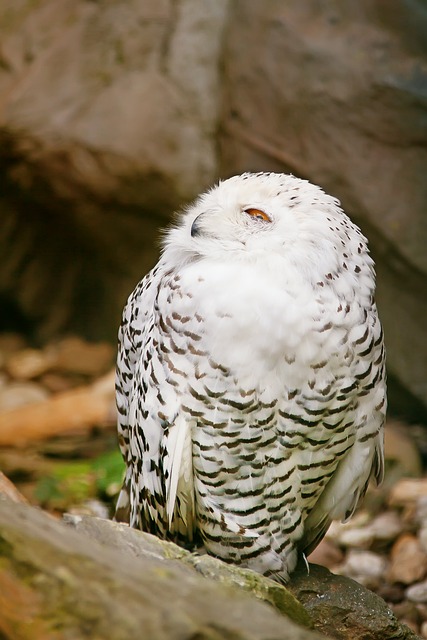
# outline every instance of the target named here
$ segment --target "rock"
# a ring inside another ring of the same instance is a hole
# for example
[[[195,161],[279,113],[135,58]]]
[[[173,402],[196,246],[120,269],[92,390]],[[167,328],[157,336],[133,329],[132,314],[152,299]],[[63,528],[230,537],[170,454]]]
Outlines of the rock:
[[[96,426],[111,424],[112,410],[112,405],[114,401],[114,388],[113,377],[111,373],[98,380],[93,384],[65,391],[29,405],[10,408],[0,413],[0,446],[22,446],[28,443],[68,432],[84,431]],[[2,396],[0,392],[0,402]]]
[[[423,550],[419,540],[415,536],[408,534],[404,534],[394,543],[391,553],[391,565],[388,574],[388,579],[392,582],[399,582],[407,585],[421,580],[427,575],[427,555]]]
[[[325,568],[314,565],[310,566],[309,576],[305,568],[302,564],[293,575],[289,588],[298,600],[302,603],[313,619],[315,628],[328,637],[343,640],[417,640],[417,636],[407,627],[398,622],[395,616],[382,599],[361,585],[346,577],[334,575]]]
[[[255,572],[232,566],[205,554],[192,553],[172,543],[161,540],[153,535],[135,530],[123,524],[86,516],[75,516],[71,514],[65,514],[64,518],[67,523],[88,536],[102,541],[117,550],[124,550],[135,558],[154,557],[161,559],[177,559],[193,567],[202,575],[223,584],[234,585],[250,593],[259,599],[267,601],[281,612],[287,614],[293,621],[306,626],[311,626],[311,620],[302,606],[286,588],[271,580],[264,578]]]
[[[423,526],[419,531],[418,535],[421,547],[426,554],[427,552],[427,526]]]
[[[39,384],[32,382],[11,382],[0,389],[0,413],[20,408],[35,403],[43,402],[48,399],[49,393]]]
[[[406,507],[411,505],[415,506],[419,500],[425,498],[427,495],[427,478],[404,478],[397,482],[391,490],[389,497],[389,502],[390,506]]]
[[[422,623],[421,628],[421,635],[423,638],[427,638],[427,623],[426,621]]]
[[[418,634],[419,629],[419,625],[417,623],[407,619],[403,618],[402,620],[401,618],[401,623],[405,625],[410,629],[416,634]],[[419,636],[417,635],[416,636],[419,640]]]
[[[373,539],[373,534],[368,525],[365,527],[357,527],[359,526],[352,527],[349,522],[349,527],[342,530],[339,536],[339,542],[342,546],[347,547],[368,548],[371,546]]]
[[[117,549],[123,549],[137,558],[143,556],[176,559],[189,564],[210,579],[217,580],[224,584],[236,584],[260,598],[267,600],[281,611],[292,611],[293,619],[307,624],[306,612],[302,613],[289,599],[288,589],[303,604],[312,617],[316,628],[325,633],[330,637],[351,640],[395,640],[399,639],[416,640],[412,633],[398,622],[383,600],[352,580],[336,576],[321,567],[310,565],[309,575],[304,563],[293,575],[287,589],[251,571],[232,566],[206,555],[191,554],[171,543],[162,541],[153,536],[130,529],[126,525],[104,521],[88,517],[78,518],[66,516],[68,522],[80,531]]]
[[[417,513],[416,515],[418,524],[422,525],[420,526],[426,525],[427,527],[427,494],[423,496],[417,501]]]
[[[316,629],[330,637],[345,640],[415,640],[416,636],[406,627],[398,622],[382,600],[352,580],[334,575],[325,569],[312,564],[308,575],[305,565],[294,574],[288,589],[251,571],[232,566],[205,555],[201,556],[121,524],[86,516],[66,516],[75,531],[35,508],[0,499],[0,542],[2,553],[0,585],[9,585],[6,603],[7,621],[22,638],[48,638],[52,629],[60,629],[61,637],[80,637],[90,626],[90,637],[137,638],[142,625],[149,639],[178,638],[268,639],[309,640],[323,637],[283,616],[284,611],[305,626],[312,619]],[[23,601],[32,603],[30,619],[22,618]]]
[[[55,364],[55,368],[65,373],[78,374],[90,376],[98,376],[107,371],[113,364],[115,355],[115,350],[110,343],[90,343],[78,337],[70,337],[61,341],[56,345],[54,358]]]
[[[410,601],[418,603],[423,603],[423,604],[427,603],[427,580],[422,582],[414,584],[408,587],[406,591],[406,596]]]
[[[345,558],[344,563],[339,566],[334,568],[334,572],[351,578],[355,580],[359,583],[370,589],[376,590],[384,580],[384,575],[386,571],[388,563],[386,558],[370,551],[350,550]]]
[[[27,503],[26,499],[10,480],[0,471],[0,494],[6,495],[11,501],[16,502]]]
[[[368,527],[373,539],[373,543],[377,546],[382,546],[391,542],[401,534],[403,529],[403,525],[401,520],[395,511],[385,511],[375,517],[368,526]]]
[[[0,498],[0,541],[2,552],[0,571],[1,595],[7,594],[6,606],[2,616],[2,628],[12,628],[15,636],[28,640],[32,638],[83,637],[131,640],[143,636],[152,640],[203,640],[322,640],[318,633],[297,625],[267,604],[232,586],[216,583],[197,574],[194,568],[174,557],[160,558],[154,553],[136,557],[129,539],[118,549],[117,529],[110,522],[97,532],[98,540],[91,539],[81,531],[75,531],[36,509]],[[113,544],[108,540],[108,528],[112,532]]]
[[[0,219],[0,252],[3,257],[0,291],[13,292],[13,306],[36,326],[40,337],[71,328],[89,338],[115,337],[122,307],[133,286],[151,265],[157,252],[158,226],[164,226],[174,210],[217,179],[217,133],[221,94],[220,61],[223,32],[229,1],[220,0],[202,5],[196,0],[119,0],[106,6],[84,0],[72,2],[54,0],[17,7],[15,0],[2,0],[0,8],[1,39],[0,93],[2,108],[0,118],[0,160],[9,189],[2,189],[2,215]],[[28,225],[28,200],[36,213]]]
[[[330,529],[327,533],[327,539],[331,539],[335,541],[340,545],[345,547],[367,549],[372,547],[381,548],[394,540],[402,531],[403,525],[398,515],[393,511],[387,511],[381,513],[372,520],[369,513],[365,511],[360,511],[349,521],[343,524],[337,522],[333,522]]]
[[[42,386],[52,393],[59,393],[79,385],[78,384],[82,382],[78,379],[77,380],[69,375],[53,372],[47,373],[42,376],[39,381]]]
[[[17,380],[27,380],[38,377],[49,370],[53,363],[53,358],[50,353],[36,349],[24,349],[16,352],[10,355],[6,362],[5,368],[8,374],[13,378]]]

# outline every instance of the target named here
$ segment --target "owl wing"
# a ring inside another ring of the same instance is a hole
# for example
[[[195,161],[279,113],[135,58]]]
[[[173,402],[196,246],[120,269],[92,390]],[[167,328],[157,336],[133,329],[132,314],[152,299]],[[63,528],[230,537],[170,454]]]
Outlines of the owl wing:
[[[305,520],[304,535],[299,547],[307,555],[319,544],[334,519],[347,520],[352,516],[360,500],[366,491],[372,476],[378,485],[382,482],[384,474],[384,437],[383,430],[386,408],[385,355],[381,326],[376,318],[374,326],[373,348],[370,354],[359,361],[359,370],[355,378],[360,380],[358,404],[358,420],[356,424],[356,439],[348,453],[340,462],[334,474],[329,481],[317,502]]]
[[[359,440],[355,443],[346,458],[342,460],[333,476],[315,506],[311,511],[305,521],[305,532],[299,547],[307,556],[313,551],[323,538],[333,520],[340,519],[344,522],[351,517],[359,502],[365,493],[371,477],[374,477],[377,484],[381,483],[383,471],[383,437],[380,433],[372,439],[369,447]]]
[[[161,359],[162,347],[166,349],[162,332],[166,325],[158,310],[157,299],[162,286],[162,270],[158,267],[142,280],[128,300],[119,333],[119,348],[116,378],[119,440],[121,451],[127,467],[124,483],[118,499],[115,518],[162,537],[191,539],[194,527],[194,497],[192,455],[191,425],[182,413],[179,389],[171,383],[167,363]]]
[[[119,446],[126,465],[126,473],[124,483],[117,502],[115,517],[117,521],[130,523],[130,486],[131,478],[129,462],[130,458],[130,410],[134,394],[134,386],[136,367],[142,355],[146,334],[149,329],[149,322],[158,278],[155,269],[145,276],[138,284],[130,296],[124,308],[118,335],[118,352],[116,368],[116,401],[118,416],[118,432]]]

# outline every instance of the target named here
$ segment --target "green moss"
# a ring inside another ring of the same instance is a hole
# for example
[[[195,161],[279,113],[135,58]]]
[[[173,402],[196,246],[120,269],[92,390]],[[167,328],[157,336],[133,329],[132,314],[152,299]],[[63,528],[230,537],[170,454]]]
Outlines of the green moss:
[[[108,499],[117,494],[122,482],[124,471],[124,465],[122,457],[118,449],[103,454],[93,460],[72,461],[58,462],[52,464],[50,475],[42,478],[36,483],[35,498],[46,508],[61,510],[66,510],[71,505],[80,504],[91,498],[102,496]]]
[[[0,561],[4,558],[9,558],[13,557],[13,546],[2,536],[0,531]]]
[[[193,565],[196,570],[206,577],[221,582],[222,584],[240,588],[261,600],[266,602],[298,624],[311,629],[313,625],[311,617],[305,608],[286,587],[253,571],[224,563],[212,557],[204,555],[189,554],[185,561]]]

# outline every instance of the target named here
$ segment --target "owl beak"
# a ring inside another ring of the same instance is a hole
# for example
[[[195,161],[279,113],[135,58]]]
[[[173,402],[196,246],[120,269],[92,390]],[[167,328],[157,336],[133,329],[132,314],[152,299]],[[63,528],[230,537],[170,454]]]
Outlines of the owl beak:
[[[194,220],[191,227],[191,237],[196,237],[200,235],[201,231],[201,221],[200,219],[203,214],[199,214]]]

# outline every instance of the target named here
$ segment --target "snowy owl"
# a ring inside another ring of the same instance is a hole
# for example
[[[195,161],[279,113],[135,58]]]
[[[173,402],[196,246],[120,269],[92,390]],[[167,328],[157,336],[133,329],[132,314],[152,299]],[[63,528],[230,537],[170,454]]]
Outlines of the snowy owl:
[[[372,475],[379,483],[383,475],[383,427],[386,405],[383,337],[374,299],[375,276],[365,237],[341,209],[338,201],[313,184],[290,175],[271,173],[247,173],[223,181],[197,199],[166,234],[159,264],[136,286],[125,307],[118,340],[117,395],[120,446],[126,465],[125,481],[118,500],[116,518],[164,538],[186,544],[200,538],[209,554],[286,581],[296,565],[298,554],[308,554],[321,540],[333,519],[350,518]]]

